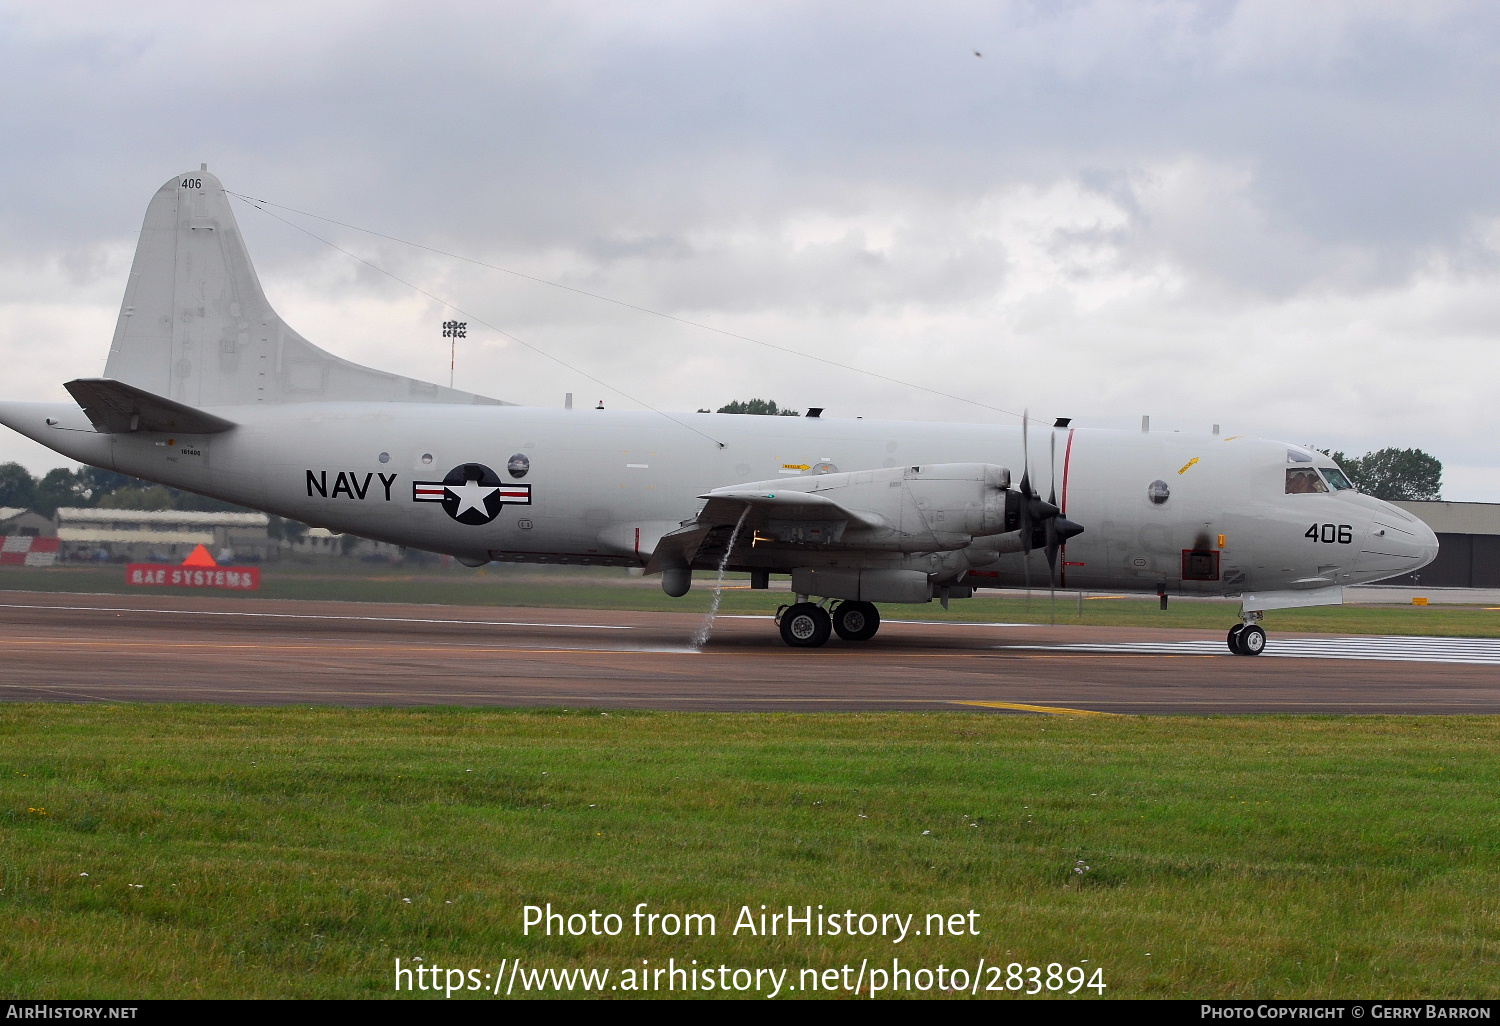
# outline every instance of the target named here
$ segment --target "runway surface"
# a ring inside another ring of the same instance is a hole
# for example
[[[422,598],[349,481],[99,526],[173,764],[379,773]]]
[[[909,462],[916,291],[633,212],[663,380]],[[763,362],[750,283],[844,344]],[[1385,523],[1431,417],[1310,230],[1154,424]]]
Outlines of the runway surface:
[[[701,651],[690,643],[703,618],[691,614],[250,600],[238,598],[45,594],[0,592],[0,700],[175,701],[255,704],[592,706],[703,710],[792,710],[933,709],[1071,714],[1126,713],[1500,713],[1500,640],[1274,635],[1264,657],[1231,657],[1219,632],[887,620],[876,640],[860,645],[832,641],[820,650],[793,650],[784,646],[768,617],[723,617]]]

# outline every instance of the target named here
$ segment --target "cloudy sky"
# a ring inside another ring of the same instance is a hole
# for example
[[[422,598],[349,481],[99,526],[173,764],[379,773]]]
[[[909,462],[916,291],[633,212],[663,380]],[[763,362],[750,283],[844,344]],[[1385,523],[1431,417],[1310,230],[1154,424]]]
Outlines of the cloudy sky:
[[[459,351],[456,385],[516,402],[557,405],[569,390],[581,401],[690,410],[757,395],[839,416],[1001,421],[1022,408],[1092,426],[1206,430],[1211,424],[1352,451],[1419,445],[1445,462],[1445,497],[1500,502],[1500,4],[1343,2],[734,3],[0,3],[0,397],[63,399],[62,381],[101,372],[144,207],[162,181],[206,161],[229,189],[793,349],[792,355],[283,211],[287,223],[242,204],[236,210],[272,302],[302,334],[347,358],[447,383],[446,307],[309,236],[315,233],[464,310],[472,329]],[[1,429],[0,456],[42,471],[61,460]],[[972,401],[968,403],[803,358],[806,353]]]

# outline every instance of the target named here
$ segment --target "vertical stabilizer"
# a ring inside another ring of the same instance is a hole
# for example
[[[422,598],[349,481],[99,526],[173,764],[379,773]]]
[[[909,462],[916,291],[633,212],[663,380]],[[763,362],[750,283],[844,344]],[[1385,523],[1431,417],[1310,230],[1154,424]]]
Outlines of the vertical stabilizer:
[[[324,401],[395,401],[496,405],[499,401],[350,363],[316,347],[286,325],[271,307],[262,290],[223,187],[206,169],[176,176],[159,188],[148,207],[104,375],[192,407]]]

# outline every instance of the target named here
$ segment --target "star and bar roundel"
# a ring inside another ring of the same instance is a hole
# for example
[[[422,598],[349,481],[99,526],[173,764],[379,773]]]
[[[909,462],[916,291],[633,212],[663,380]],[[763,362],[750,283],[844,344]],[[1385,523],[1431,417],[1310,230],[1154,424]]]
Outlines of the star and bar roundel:
[[[442,481],[417,481],[413,483],[413,501],[441,503],[446,513],[457,522],[471,526],[482,526],[493,521],[505,505],[531,505],[530,484],[504,484],[492,469],[484,465],[471,463],[461,465],[449,471]]]

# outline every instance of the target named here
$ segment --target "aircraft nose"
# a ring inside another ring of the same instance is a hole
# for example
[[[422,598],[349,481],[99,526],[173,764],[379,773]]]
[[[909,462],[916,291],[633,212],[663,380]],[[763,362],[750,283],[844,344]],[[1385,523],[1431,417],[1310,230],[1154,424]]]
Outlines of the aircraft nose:
[[[1360,569],[1385,575],[1417,571],[1434,561],[1439,551],[1439,542],[1435,534],[1427,524],[1412,514],[1382,500],[1370,500],[1377,504],[1370,528],[1370,533],[1363,546],[1360,556]]]
[[[1439,550],[1439,542],[1435,533],[1427,524],[1419,521],[1420,530],[1416,532],[1419,551],[1420,567],[1424,567],[1436,560]]]

